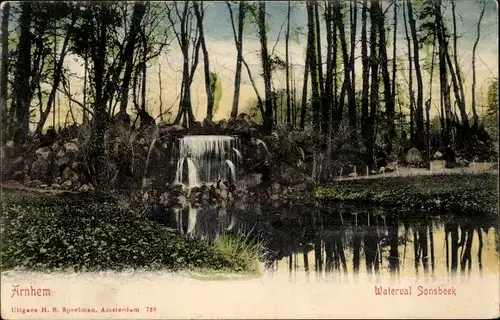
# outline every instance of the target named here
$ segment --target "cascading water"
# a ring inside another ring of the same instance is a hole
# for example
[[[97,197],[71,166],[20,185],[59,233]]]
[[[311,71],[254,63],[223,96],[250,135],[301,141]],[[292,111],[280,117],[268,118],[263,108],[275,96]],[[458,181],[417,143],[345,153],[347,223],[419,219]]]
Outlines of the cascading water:
[[[236,181],[237,166],[241,155],[238,149],[241,143],[237,137],[227,136],[205,135],[184,136],[179,143],[179,159],[177,165],[177,169],[175,183],[179,184],[183,184],[187,187],[193,187],[203,183],[209,184],[214,183],[220,180],[224,181],[231,178],[233,182]],[[186,161],[187,163],[187,182],[183,176],[183,170]]]

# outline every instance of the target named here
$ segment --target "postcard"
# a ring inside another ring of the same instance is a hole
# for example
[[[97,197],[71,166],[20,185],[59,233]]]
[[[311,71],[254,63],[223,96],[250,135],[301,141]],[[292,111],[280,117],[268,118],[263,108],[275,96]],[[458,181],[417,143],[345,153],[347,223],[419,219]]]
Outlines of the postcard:
[[[123,1],[101,2],[77,1],[1,2],[0,111],[1,216],[0,225],[1,319],[393,319],[486,319],[500,317],[498,121],[498,4],[491,0],[355,0],[311,1]]]

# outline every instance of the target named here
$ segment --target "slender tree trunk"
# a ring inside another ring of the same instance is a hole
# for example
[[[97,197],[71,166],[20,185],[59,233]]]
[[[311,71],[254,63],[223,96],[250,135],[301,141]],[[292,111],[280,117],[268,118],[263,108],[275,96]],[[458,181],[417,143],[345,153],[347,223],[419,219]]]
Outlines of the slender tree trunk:
[[[300,128],[303,130],[305,127],[305,121],[307,109],[307,94],[308,88],[309,66],[309,54],[306,54],[306,57],[304,69],[304,77],[302,92],[301,110],[300,119]],[[308,41],[307,48],[309,48],[309,39]]]
[[[371,22],[370,33],[370,53],[371,75],[371,88],[370,103],[369,130],[369,143],[367,164],[374,165],[374,154],[375,132],[375,122],[378,104],[379,104],[379,89],[378,85],[379,63],[379,58],[377,54],[377,25],[380,18],[378,15],[378,7],[379,5],[378,0],[372,0],[370,11],[370,18]]]
[[[333,47],[332,39],[334,30],[333,26],[332,11],[332,6],[330,2],[325,2],[326,9],[325,18],[325,25],[327,46],[326,61],[326,70],[325,87],[325,91],[323,94],[323,102],[322,106],[323,110],[322,116],[324,132],[329,134],[329,139],[331,135],[330,125],[332,121],[333,93],[333,74],[334,70],[332,53],[332,45]]]
[[[126,60],[125,65],[125,70],[121,87],[120,113],[125,114],[127,111],[129,92],[133,69],[133,65],[134,51],[136,46],[137,40],[141,27],[141,22],[146,12],[146,8],[145,4],[137,1],[134,5],[134,10],[132,16],[132,20],[125,50],[126,54],[124,55]]]
[[[441,93],[443,101],[444,110],[446,123],[444,133],[444,139],[445,145],[451,144],[451,107],[449,87],[447,82],[447,59],[446,61],[448,46],[445,39],[444,29],[443,29],[441,12],[440,3],[436,3],[435,8],[436,26],[438,38],[439,48],[439,61],[440,81]]]
[[[1,37],[1,45],[2,51],[0,71],[0,119],[7,115],[8,84],[8,68],[9,64],[8,57],[9,59],[8,44],[9,35],[8,31],[9,27],[10,6],[10,2],[5,2],[3,6],[2,14]]]
[[[477,28],[477,37],[473,47],[472,58],[472,102],[473,120],[473,124],[474,128],[477,128],[478,124],[478,115],[476,105],[476,51],[480,38],[480,28],[481,24],[484,14],[486,3],[487,2],[483,2],[483,6],[480,14],[478,23]]]
[[[407,40],[409,68],[409,86],[410,122],[410,146],[413,147],[415,146],[415,114],[414,116],[415,102],[413,88],[413,66],[412,53],[411,42],[410,37],[408,31],[405,6],[403,4],[403,14],[406,40]]]
[[[455,73],[453,73],[453,69],[450,65],[450,72],[452,76],[452,79],[456,79],[454,83],[454,90],[456,90],[456,95],[458,94],[459,98],[456,99],[460,112],[462,120],[462,124],[467,128],[469,127],[469,122],[468,117],[465,106],[465,96],[463,84],[463,80],[461,76],[460,66],[458,59],[458,51],[457,42],[458,38],[457,34],[456,15],[455,11],[456,5],[455,0],[451,0],[452,21],[453,27],[453,45],[454,55]]]
[[[259,36],[261,47],[261,54],[263,73],[265,92],[265,114],[263,114],[264,123],[264,127],[269,131],[274,129],[275,122],[273,118],[273,104],[272,100],[271,79],[271,69],[270,58],[268,54],[267,43],[266,22],[265,18],[266,14],[266,3],[262,1],[258,3],[258,22]]]
[[[214,94],[211,87],[210,82],[210,69],[209,56],[205,41],[203,23],[204,14],[203,3],[199,5],[197,1],[194,1],[193,4],[195,14],[197,19],[197,23],[200,41],[204,59],[205,86],[206,90],[207,98],[207,119],[211,121],[213,119],[214,105]]]
[[[323,105],[325,102],[325,94],[324,83],[323,70],[322,55],[321,34],[319,13],[319,5],[317,0],[314,0],[313,4],[314,4],[315,27],[316,49],[317,69],[318,73],[319,91],[319,104],[320,104],[318,112],[319,123],[318,125],[322,133],[326,133],[328,125],[328,119],[325,119],[325,115],[327,117],[326,109]]]
[[[238,113],[238,108],[240,91],[242,62],[243,58],[242,54],[243,40],[243,30],[245,18],[245,5],[244,1],[239,1],[238,31],[236,34],[236,32],[232,9],[230,3],[226,2],[229,10],[232,26],[235,43],[237,51],[236,71],[235,76],[234,88],[233,101],[231,112],[231,118],[236,118]]]
[[[379,2],[377,6],[379,20],[378,25],[380,37],[379,43],[380,61],[380,66],[382,73],[383,82],[384,86],[384,94],[385,106],[388,120],[389,124],[388,133],[388,151],[392,153],[392,140],[395,136],[394,119],[393,121],[394,115],[395,103],[393,99],[393,95],[391,92],[391,83],[388,66],[387,47],[386,37],[385,30],[385,24],[384,13]]]
[[[27,136],[29,133],[29,115],[31,90],[30,85],[31,55],[31,34],[30,29],[32,17],[32,6],[31,2],[22,2],[21,5],[20,28],[21,29],[20,34],[18,48],[18,58],[17,62],[14,92],[15,106],[15,112],[18,129],[22,136]]]
[[[367,0],[363,0],[362,13],[361,42],[362,70],[362,87],[361,110],[362,134],[365,144],[368,151],[369,145],[369,129],[370,131],[369,124],[369,75],[370,59],[368,55],[367,42],[367,11],[368,9]]]
[[[348,53],[343,21],[342,20],[342,15],[339,0],[334,1],[336,8],[336,19],[340,37],[342,54],[344,63],[344,83],[343,90],[347,93],[348,105],[349,124],[355,137],[356,127],[356,108],[354,86],[351,81],[351,60]],[[340,104],[344,103],[343,99],[341,99]]]
[[[423,84],[421,70],[420,66],[419,51],[419,46],[417,33],[416,24],[413,14],[412,2],[411,0],[407,0],[408,14],[408,18],[410,26],[412,41],[413,39],[413,57],[415,69],[417,84],[417,97],[415,114],[416,126],[415,139],[416,137],[415,145],[418,150],[424,150],[425,148],[424,126],[423,115]]]
[[[313,114],[313,121],[312,123],[313,129],[319,132],[320,126],[320,98],[318,82],[317,59],[317,54],[315,46],[315,42],[316,34],[315,36],[314,8],[312,3],[307,3],[308,23],[308,42],[309,46],[307,52],[309,56],[309,64],[311,75],[311,80],[312,100],[311,102]]]
[[[291,4],[289,0],[288,2],[287,17],[287,27],[285,43],[285,47],[286,79],[286,118],[287,126],[290,127],[291,125],[291,108],[290,85],[290,77],[289,54],[289,44],[290,22]]]

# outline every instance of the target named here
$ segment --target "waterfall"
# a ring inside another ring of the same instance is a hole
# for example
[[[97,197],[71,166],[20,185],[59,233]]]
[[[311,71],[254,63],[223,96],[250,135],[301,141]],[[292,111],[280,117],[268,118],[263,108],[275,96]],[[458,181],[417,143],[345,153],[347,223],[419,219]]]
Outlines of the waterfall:
[[[195,208],[188,202],[188,225],[187,229],[186,234],[192,234],[194,230],[196,224],[197,218],[197,209]]]
[[[234,164],[231,160],[227,159],[226,158],[226,162],[230,170],[232,180],[231,181],[232,183],[236,182],[236,168]]]
[[[151,155],[153,150],[155,146],[154,146],[157,139],[156,138],[152,140],[152,141],[149,148],[146,160],[145,167],[142,184],[141,191],[142,192],[143,192],[145,187],[146,187],[146,180],[147,170],[149,166]]]
[[[192,187],[203,183],[210,184],[215,183],[220,180],[224,181],[232,178],[236,182],[236,176],[239,153],[238,149],[240,145],[238,137],[227,136],[205,135],[184,136],[179,143],[179,159],[177,165],[177,169],[175,183],[179,184],[183,184],[187,187]],[[184,181],[183,177],[184,161],[186,160],[188,168],[188,181]]]

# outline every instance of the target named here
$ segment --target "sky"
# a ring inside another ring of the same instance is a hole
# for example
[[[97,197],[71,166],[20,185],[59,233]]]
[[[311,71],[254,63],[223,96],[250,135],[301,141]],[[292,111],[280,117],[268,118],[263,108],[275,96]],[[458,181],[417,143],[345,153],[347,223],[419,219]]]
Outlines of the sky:
[[[221,77],[222,94],[219,106],[214,118],[218,120],[229,116],[233,99],[234,81],[237,51],[235,46],[228,8],[225,2],[204,2],[205,10],[204,28],[211,69]],[[168,50],[149,66],[147,82],[147,107],[154,114],[158,114],[160,97],[163,102],[164,109],[171,106],[175,116],[178,109],[178,97],[181,85],[182,56],[177,42],[173,41]],[[498,77],[498,19],[496,0],[487,0],[486,8],[481,26],[481,38],[477,48],[477,59],[476,68],[478,105],[487,100],[485,94],[491,80]],[[458,41],[459,60],[464,78],[466,100],[470,105],[472,73],[472,48],[477,35],[477,25],[483,1],[471,0],[457,0],[457,30],[460,37]],[[298,2],[291,2],[291,27],[302,31],[302,35],[290,42],[290,55],[299,95],[302,87],[307,25],[307,17],[304,5]],[[273,51],[284,60],[287,2],[268,2],[266,6],[268,30],[268,50]],[[248,24],[245,29],[243,44],[244,56],[252,71],[252,76],[256,81],[260,95],[264,97],[263,82],[260,76],[261,64],[259,56],[260,45],[255,26]],[[206,115],[206,96],[204,83],[203,56],[200,49],[200,59],[192,87],[192,98],[193,110],[197,119],[201,121]],[[245,69],[243,67],[239,107],[240,112],[245,112],[249,102],[254,100],[256,96]],[[398,12],[397,37],[397,56],[407,64],[408,57],[402,11],[401,7]],[[74,57],[67,57],[66,64],[72,72],[83,76],[83,63]],[[356,56],[356,70],[359,70],[357,79],[360,80],[361,71],[360,50],[359,46],[361,23],[361,14],[359,11]],[[433,107],[430,112],[435,116],[439,100],[439,80],[435,77],[432,85],[433,95]],[[406,89],[400,99],[408,99],[407,81],[409,76],[407,70],[398,70],[397,78]],[[276,88],[282,88],[285,84],[284,72],[273,73],[273,80]],[[73,78],[71,88],[76,97],[81,96],[82,83]],[[424,72],[424,99],[427,99],[429,92],[429,81],[428,74]],[[392,6],[388,11],[386,17],[387,24],[393,25]],[[391,38],[388,49],[389,59],[392,59],[392,25],[388,37]],[[61,110],[67,109],[67,102],[61,94],[60,98]],[[326,55],[326,42],[323,37],[323,47],[322,54]],[[238,7],[233,4],[233,14],[237,17]],[[382,1],[383,9],[388,9],[388,3]],[[161,93],[159,87],[159,73],[161,78],[162,86]],[[421,51],[421,61],[425,59],[425,53]],[[451,22],[451,14],[449,9],[446,13]],[[62,120],[67,112],[62,112]]]

